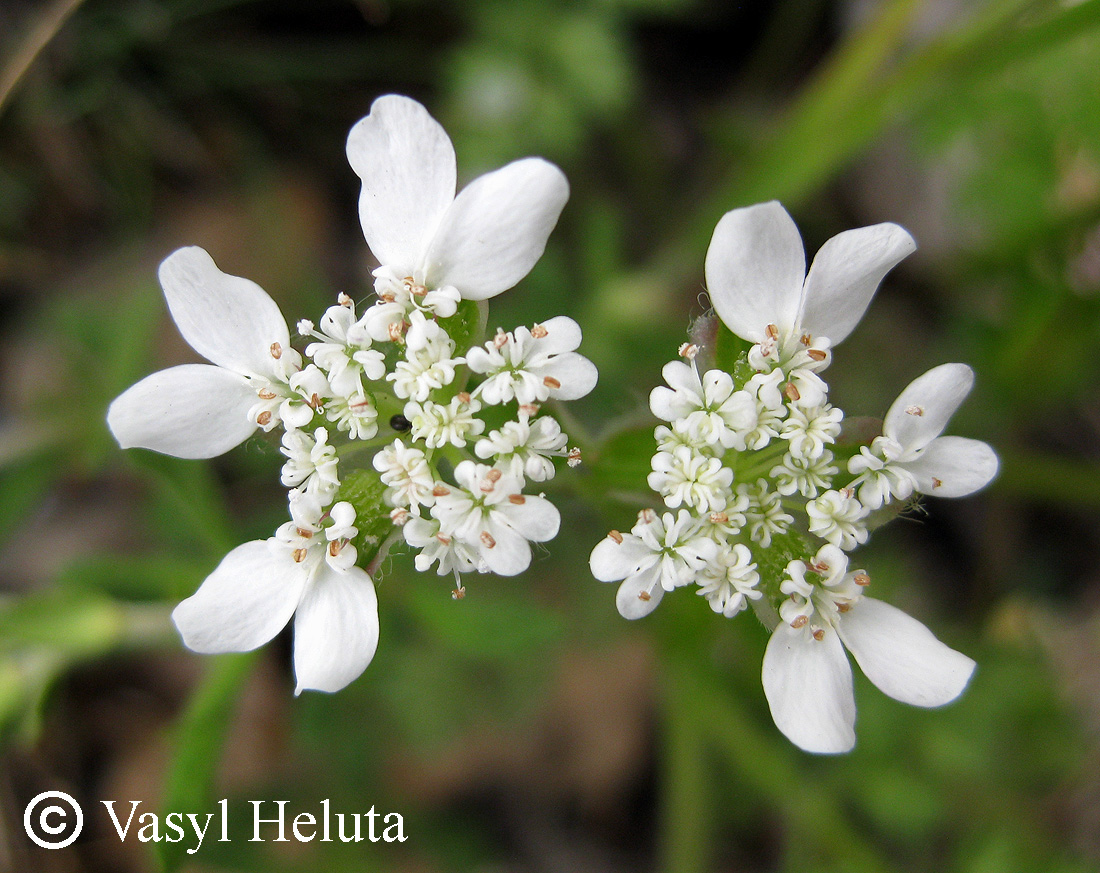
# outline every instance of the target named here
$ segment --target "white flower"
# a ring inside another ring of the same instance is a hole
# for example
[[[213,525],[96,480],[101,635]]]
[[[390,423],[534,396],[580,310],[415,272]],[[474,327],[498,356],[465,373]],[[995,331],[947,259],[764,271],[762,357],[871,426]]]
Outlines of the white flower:
[[[548,416],[542,416],[531,421],[525,417],[507,422],[498,430],[493,431],[475,444],[475,454],[485,460],[492,459],[493,465],[515,477],[528,479],[532,481],[545,481],[554,477],[555,471],[551,456],[564,456],[567,439],[556,420]]]
[[[694,440],[713,445],[743,449],[744,442],[740,434],[754,428],[756,420],[754,399],[750,393],[736,390],[731,376],[721,370],[713,369],[700,376],[693,360],[690,365],[680,361],[671,361],[661,370],[668,387],[658,386],[650,392],[650,406],[653,413],[659,418],[677,425]]]
[[[538,158],[522,159],[476,179],[456,196],[456,163],[453,147],[445,131],[418,102],[405,97],[390,95],[375,100],[368,115],[351,128],[346,151],[352,168],[363,181],[358,210],[366,242],[382,266],[378,274],[386,290],[408,278],[410,294],[425,297],[435,289],[454,288],[463,299],[484,300],[512,287],[530,271],[542,252],[568,196],[568,184],[560,169]],[[450,313],[428,306],[441,317]]]
[[[471,547],[489,570],[504,576],[515,575],[527,569],[531,559],[530,542],[544,542],[556,536],[560,525],[560,515],[552,503],[540,496],[521,494],[522,481],[497,469],[467,460],[460,462],[453,472],[457,486],[437,487],[431,513],[440,523],[439,532],[445,537],[457,539]]]
[[[386,379],[394,383],[394,394],[400,399],[411,399],[421,403],[427,400],[431,392],[449,384],[454,380],[456,367],[464,362],[463,358],[452,358],[456,345],[436,321],[425,319],[421,313],[415,311],[405,338],[405,360],[397,362],[394,371],[386,375]]]
[[[791,400],[815,407],[824,401],[824,384],[815,373],[828,364],[830,348],[849,336],[885,274],[916,248],[911,236],[901,227],[888,223],[846,231],[828,240],[818,252],[807,275],[802,239],[792,219],[779,203],[774,201],[727,212],[717,225],[706,256],[705,269],[707,286],[715,311],[731,331],[756,345],[749,362],[761,370],[766,365],[782,367],[787,376]]]
[[[378,433],[377,421],[378,411],[368,396],[360,394],[355,394],[346,397],[340,396],[327,400],[324,407],[327,420],[335,424],[338,431],[348,433],[351,439],[365,440],[370,439]]]
[[[794,743],[810,753],[843,753],[854,747],[855,706],[850,665],[843,651],[846,647],[870,681],[890,697],[915,706],[936,707],[949,703],[963,692],[976,666],[973,660],[941,643],[924,625],[889,604],[859,594],[857,586],[866,585],[866,574],[847,572],[848,558],[834,546],[824,545],[810,564],[799,561],[791,562],[782,590],[791,596],[781,609],[782,620],[774,630],[765,653],[762,672],[764,690],[777,727]],[[805,578],[808,571],[820,575],[816,585]]]
[[[758,543],[765,549],[770,547],[773,535],[784,533],[794,521],[794,517],[783,511],[782,500],[778,493],[769,490],[767,480],[759,478],[755,484],[743,483],[737,487],[737,494],[747,502],[743,511],[745,526],[752,540]]]
[[[834,443],[841,430],[841,423],[844,414],[842,410],[828,404],[815,407],[807,407],[791,404],[783,427],[779,435],[789,442],[789,451],[794,457],[811,461],[821,457],[825,450],[826,445]]]
[[[385,360],[381,352],[370,348],[371,338],[365,331],[356,329],[356,316],[350,298],[346,298],[347,302],[329,308],[321,320],[320,331],[315,331],[310,323],[308,330],[303,331],[304,324],[299,325],[299,334],[314,336],[321,341],[309,344],[306,348],[306,353],[325,373],[334,393],[345,398],[364,393],[362,377],[372,380],[379,380],[386,374]]]
[[[667,512],[660,516],[652,510],[643,510],[639,515],[639,520],[628,535],[614,530],[592,550],[589,566],[596,579],[607,582],[623,580],[616,594],[616,605],[621,615],[628,619],[641,618],[654,610],[665,593],[690,582],[717,556],[717,545],[702,529],[700,521],[681,509],[676,517]]]
[[[319,500],[322,506],[328,506],[339,488],[338,461],[335,448],[327,443],[328,434],[326,428],[317,428],[313,435],[301,430],[288,431],[284,433],[280,450],[288,459],[282,468],[281,483],[289,488],[305,485],[305,492]]]
[[[698,594],[705,597],[714,612],[732,618],[745,608],[748,600],[756,600],[762,598],[762,592],[756,589],[759,579],[757,564],[753,562],[751,553],[745,545],[738,543],[729,548],[719,551],[714,561],[706,567],[702,575]]]
[[[458,580],[460,574],[482,568],[482,562],[475,548],[458,538],[446,535],[440,532],[440,522],[436,519],[410,518],[402,528],[403,535],[408,545],[421,550],[414,559],[414,565],[419,572],[426,572],[432,565],[437,563],[437,574],[442,576],[452,572]]]
[[[399,438],[375,455],[372,461],[374,467],[380,474],[381,481],[388,487],[385,498],[390,505],[397,507],[431,506],[434,502],[433,492],[435,481],[425,455],[419,448],[406,446]]]
[[[321,507],[313,497],[291,492],[293,521],[281,527],[278,535],[270,539],[248,542],[232,550],[206,579],[196,593],[179,604],[171,615],[186,645],[197,653],[247,652],[267,643],[294,617],[294,666],[298,693],[307,689],[338,691],[360,675],[373,658],[378,639],[377,603],[373,581],[365,571],[354,565],[354,549],[344,539],[354,533],[354,512],[348,504],[338,504],[331,509],[333,525],[324,529]]]
[[[686,446],[678,446],[671,452],[658,452],[652,459],[652,471],[647,480],[651,488],[661,494],[667,506],[674,509],[682,505],[704,513],[724,510],[731,496],[730,488],[733,478],[733,471],[723,465],[719,459],[698,453]]]
[[[485,422],[474,415],[481,409],[481,404],[465,392],[461,392],[444,405],[431,400],[420,403],[412,401],[406,404],[403,413],[411,425],[411,434],[414,439],[422,439],[429,448],[440,448],[449,443],[460,448],[466,445],[468,437],[479,435],[485,429]]]
[[[550,398],[572,400],[585,396],[595,386],[598,376],[595,366],[586,358],[574,351],[581,343],[581,330],[575,321],[565,316],[557,316],[531,328],[521,327],[509,334],[499,330],[494,338],[483,347],[475,347],[466,354],[467,364],[472,371],[488,377],[474,392],[487,405],[503,404],[514,399],[521,405],[539,404]]]
[[[856,499],[850,489],[838,490],[830,489],[808,503],[806,507],[810,532],[846,551],[866,542],[869,535],[865,522],[869,510]]]
[[[289,330],[277,305],[255,282],[222,273],[203,249],[191,246],[174,252],[160,265],[159,276],[169,310],[183,338],[212,364],[186,364],[155,372],[130,388],[111,403],[106,422],[122,448],[141,447],[184,458],[206,458],[219,456],[245,440],[258,426],[275,427],[288,392],[288,381],[302,361],[290,346]]]
[[[776,480],[778,493],[784,496],[793,495],[796,491],[804,497],[813,498],[817,496],[820,488],[827,487],[838,470],[832,463],[833,455],[831,451],[826,450],[814,459],[795,456],[791,453],[784,455],[780,464],[773,468],[769,475]]]
[[[919,377],[904,389],[889,409],[883,424],[883,435],[849,461],[849,471],[859,477],[853,484],[860,483],[860,500],[873,509],[892,499],[906,499],[913,491],[941,497],[962,497],[981,489],[995,477],[1000,464],[989,444],[968,438],[940,435],[950,419],[973,387],[973,372],[967,365],[952,363],[936,367]]]

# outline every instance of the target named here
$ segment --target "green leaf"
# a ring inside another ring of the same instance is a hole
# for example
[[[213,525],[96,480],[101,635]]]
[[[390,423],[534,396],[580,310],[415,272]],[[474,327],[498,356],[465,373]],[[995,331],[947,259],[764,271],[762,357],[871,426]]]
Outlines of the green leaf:
[[[242,689],[257,655],[253,653],[224,655],[211,659],[211,665],[198,688],[192,696],[176,730],[173,746],[176,751],[167,776],[162,810],[166,812],[210,812],[214,806],[213,789],[225,739]],[[186,842],[174,843],[163,842],[155,844],[162,870],[166,873],[177,870],[188,857],[185,851]]]
[[[358,533],[353,542],[358,554],[357,563],[365,568],[375,559],[382,545],[395,528],[389,514],[391,509],[384,501],[386,487],[381,481],[379,474],[371,469],[360,468],[347,471],[343,476],[336,500],[349,502],[355,509]]]

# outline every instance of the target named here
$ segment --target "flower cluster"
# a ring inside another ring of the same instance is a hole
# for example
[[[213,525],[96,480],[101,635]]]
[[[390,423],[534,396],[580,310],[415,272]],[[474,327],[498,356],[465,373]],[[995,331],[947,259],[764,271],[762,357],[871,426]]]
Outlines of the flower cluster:
[[[846,647],[872,681],[890,696],[922,707],[943,705],[963,692],[975,663],[939,642],[920,622],[868,595],[869,573],[851,565],[849,553],[867,541],[870,530],[900,510],[915,493],[958,498],[982,488],[997,474],[998,458],[984,442],[940,434],[972,386],[973,373],[963,364],[939,365],[910,384],[887,411],[880,436],[862,446],[845,437],[843,411],[829,402],[829,388],[822,376],[836,347],[855,327],[884,275],[916,247],[908,233],[892,223],[850,230],[827,241],[806,274],[801,236],[787,212],[774,202],[728,212],[717,225],[706,259],[707,286],[718,317],[746,346],[727,369],[699,365],[706,350],[690,343],[662,370],[666,385],[653,389],[649,403],[660,424],[648,482],[668,511],[643,510],[629,533],[612,532],[591,552],[591,570],[599,581],[620,581],[616,604],[624,618],[640,618],[653,610],[666,592],[693,583],[714,611],[731,618],[750,606],[773,631],[763,661],[763,684],[776,724],[796,745],[814,752],[843,752],[853,747],[855,708]]]
[[[483,344],[487,299],[515,285],[536,263],[568,197],[568,185],[558,167],[532,157],[479,177],[456,195],[455,155],[449,137],[420,104],[406,97],[381,97],[348,136],[347,155],[363,186],[358,209],[366,241],[381,265],[374,272],[374,301],[361,307],[343,293],[317,322],[298,321],[299,350],[277,305],[257,284],[222,272],[202,248],[181,248],[163,263],[158,274],[180,334],[211,363],[184,365],[151,374],[112,403],[107,422],[121,446],[147,448],[184,458],[210,458],[228,451],[259,430],[280,435],[290,519],[272,537],[235,548],[172,616],[187,646],[199,652],[244,651],[264,644],[294,618],[297,689],[339,690],[361,673],[372,659],[379,636],[374,576],[390,544],[400,539],[417,551],[416,566],[456,577],[455,598],[465,593],[460,574],[477,571],[513,575],[528,568],[532,543],[554,538],[561,518],[551,501],[523,489],[554,477],[556,457],[575,465],[581,459],[554,418],[541,412],[546,402],[581,398],[596,385],[596,368],[576,351],[582,339],[578,324],[563,316],[495,335]]]

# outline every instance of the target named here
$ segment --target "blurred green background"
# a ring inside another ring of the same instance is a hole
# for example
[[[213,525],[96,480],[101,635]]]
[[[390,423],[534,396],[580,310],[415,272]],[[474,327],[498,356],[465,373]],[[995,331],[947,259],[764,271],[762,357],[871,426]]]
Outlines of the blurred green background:
[[[1075,873],[1100,866],[1100,1],[1033,0],[779,0],[738,4],[710,0],[4,0],[0,23],[0,870],[25,871],[650,871],[923,871]],[[155,276],[158,261],[180,245],[204,245],[225,271],[258,280],[292,318],[317,316],[339,291],[368,297],[370,260],[356,219],[357,180],[344,161],[344,136],[376,96],[391,91],[420,98],[454,138],[462,181],[528,153],[555,160],[569,176],[573,194],[543,259],[522,285],[492,301],[490,328],[567,314],[579,320],[602,383],[575,408],[587,462],[553,481],[564,529],[519,579],[473,578],[458,603],[446,578],[416,574],[407,555],[388,560],[380,586],[381,647],[367,673],[341,694],[292,696],[286,635],[254,655],[201,658],[182,650],[167,615],[236,543],[269,534],[286,514],[277,451],[259,439],[209,464],[117,450],[103,423],[108,401],[151,369],[193,359],[168,319]],[[858,748],[843,758],[814,758],[793,748],[772,725],[758,678],[767,633],[749,617],[728,623],[684,590],[636,625],[616,615],[613,589],[590,578],[586,557],[607,528],[627,525],[644,493],[652,442],[645,398],[705,303],[701,265],[714,223],[728,208],[778,197],[799,221],[810,253],[837,231],[891,219],[912,231],[921,249],[894,271],[830,370],[834,400],[849,413],[881,416],[901,388],[931,365],[959,359],[975,367],[978,384],[950,431],[990,441],[1003,457],[1002,475],[987,492],[962,501],[935,501],[878,533],[864,553],[878,591],[980,663],[969,692],[946,710],[919,711],[888,700],[857,674]],[[401,812],[406,843],[249,842],[248,800],[288,800],[288,810],[316,813],[326,797],[336,812]],[[143,800],[143,810],[207,813],[224,797],[235,812],[231,842],[120,845],[98,800]],[[65,851],[38,850],[22,833],[23,804],[49,788],[73,793],[88,812],[84,836]]]

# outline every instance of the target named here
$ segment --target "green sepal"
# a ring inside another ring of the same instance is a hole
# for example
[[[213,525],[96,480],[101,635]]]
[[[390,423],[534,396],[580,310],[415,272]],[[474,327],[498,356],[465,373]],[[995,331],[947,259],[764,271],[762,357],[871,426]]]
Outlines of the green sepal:
[[[358,552],[357,564],[365,569],[376,558],[382,545],[393,530],[393,523],[390,516],[390,507],[383,501],[386,487],[382,482],[378,473],[370,469],[352,469],[344,474],[335,501],[347,501],[355,508],[358,533],[352,542]]]

